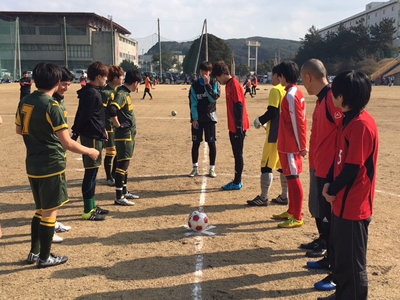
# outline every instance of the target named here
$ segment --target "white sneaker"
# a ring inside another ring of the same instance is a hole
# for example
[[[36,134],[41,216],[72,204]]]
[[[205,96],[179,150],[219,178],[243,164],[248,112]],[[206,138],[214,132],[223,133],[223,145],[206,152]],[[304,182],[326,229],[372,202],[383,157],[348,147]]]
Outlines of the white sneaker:
[[[57,235],[55,231],[52,239],[53,244],[54,243],[61,243],[63,240],[63,238]]]
[[[73,227],[65,225],[60,222],[56,222],[55,227],[55,231],[58,232],[64,232],[68,231]]]
[[[114,205],[129,206],[133,206],[135,203],[132,201],[127,200],[125,197],[120,198],[122,199],[115,199],[114,203],[116,204]]]

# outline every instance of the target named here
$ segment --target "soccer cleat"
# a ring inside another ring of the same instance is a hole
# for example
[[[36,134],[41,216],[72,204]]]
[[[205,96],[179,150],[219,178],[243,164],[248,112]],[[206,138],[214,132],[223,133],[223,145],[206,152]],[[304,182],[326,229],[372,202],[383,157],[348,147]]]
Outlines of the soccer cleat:
[[[293,218],[293,215],[289,213],[286,211],[282,213],[277,215],[273,215],[272,218],[275,219],[279,220],[283,219],[287,220],[288,219]]]
[[[121,199],[115,199],[114,204],[116,205],[127,206],[131,206],[135,205],[135,203],[126,199],[127,198],[122,197]]]
[[[126,199],[139,199],[139,196],[131,193],[128,191],[127,192],[124,196]]]
[[[283,222],[278,224],[278,227],[283,228],[293,228],[302,226],[304,224],[304,220],[297,220],[296,218],[292,217],[287,220]]]
[[[330,274],[320,281],[314,284],[315,289],[322,291],[331,291],[336,289],[336,285],[333,281],[332,276],[332,274]]]
[[[300,246],[301,249],[310,250],[312,250],[318,247],[320,244],[322,240],[319,236],[318,238],[315,239],[309,243],[302,243]]]
[[[105,220],[106,215],[102,214],[98,214],[96,211],[96,207],[95,209],[93,209],[89,212],[88,213],[84,213],[83,212],[82,217],[84,220],[101,221]]]
[[[328,260],[326,257],[317,261],[311,261],[307,262],[307,267],[311,269],[324,269],[328,270],[330,269],[330,265]]]
[[[321,243],[315,249],[309,250],[306,252],[306,256],[309,257],[315,258],[316,257],[321,257],[325,256],[325,255],[327,251],[326,245]]]
[[[280,195],[277,197],[272,199],[271,202],[276,203],[274,204],[284,205],[288,205],[288,198],[285,199],[280,196],[282,195]]]
[[[39,258],[39,253],[37,254],[35,254],[31,252],[28,255],[27,259],[27,263],[30,264],[32,264],[37,263],[37,262]]]
[[[235,184],[233,181],[223,186],[222,187],[223,190],[241,190],[243,186],[243,184],[241,181],[239,184]]]
[[[187,176],[191,177],[194,177],[199,175],[198,172],[198,168],[193,168],[192,172]]]
[[[52,238],[52,242],[55,243],[61,243],[63,240],[63,238],[59,236],[58,236],[56,232],[55,231]]]
[[[264,200],[259,196],[260,195],[256,196],[253,200],[247,200],[247,204],[250,206],[267,206],[268,204],[268,199]]]
[[[60,222],[56,222],[55,227],[55,232],[59,232],[57,233],[69,231],[72,227],[70,226],[64,225],[64,224]]]
[[[68,257],[64,256],[57,256],[51,253],[47,260],[40,260],[42,259],[38,258],[37,264],[39,268],[44,268],[58,265],[66,263],[68,261]]]
[[[107,215],[109,212],[109,210],[103,209],[98,206],[94,209],[97,211],[94,211],[98,214],[103,215]]]
[[[115,183],[113,179],[108,179],[107,181],[107,185],[111,187],[115,186]]]
[[[210,169],[209,172],[209,177],[214,178],[218,177],[217,176],[217,175],[214,169]]]

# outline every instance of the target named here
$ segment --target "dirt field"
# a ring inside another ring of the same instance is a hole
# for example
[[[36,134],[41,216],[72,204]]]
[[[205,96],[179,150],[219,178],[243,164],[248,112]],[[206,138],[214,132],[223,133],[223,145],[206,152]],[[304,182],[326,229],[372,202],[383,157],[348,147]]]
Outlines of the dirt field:
[[[21,137],[15,134],[14,116],[19,96],[19,84],[1,84],[0,89],[3,123],[0,127],[0,219],[3,229],[3,237],[0,241],[0,299],[184,299],[312,299],[329,294],[314,290],[313,284],[325,276],[325,272],[308,270],[304,265],[309,260],[298,246],[316,237],[315,224],[308,211],[308,171],[304,172],[301,177],[305,192],[304,212],[305,226],[294,229],[277,229],[277,222],[271,219],[271,214],[284,212],[285,207],[274,205],[253,208],[245,206],[246,200],[254,198],[259,192],[259,167],[265,135],[264,130],[251,128],[245,141],[245,154],[244,187],[241,191],[223,192],[220,187],[233,178],[233,157],[230,146],[226,121],[225,92],[218,104],[219,123],[217,129],[217,179],[201,176],[193,178],[186,177],[191,170],[189,109],[187,100],[188,86],[158,86],[152,91],[154,100],[139,101],[142,94],[133,94],[138,131],[135,155],[129,169],[129,189],[141,196],[134,207],[122,207],[113,205],[114,189],[105,185],[104,170],[100,171],[96,193],[98,204],[112,211],[105,222],[82,221],[81,216],[83,209],[80,188],[83,171],[80,155],[68,153],[67,169],[70,203],[60,210],[58,220],[73,227],[70,232],[59,234],[66,240],[61,244],[54,244],[52,250],[56,254],[69,256],[69,261],[64,265],[40,270],[25,262],[30,246],[30,222],[35,210],[25,170],[25,148]],[[375,213],[370,227],[368,261],[370,288],[370,299],[400,299],[399,274],[399,233],[397,218],[400,214],[400,187],[396,175],[400,167],[398,156],[400,152],[399,133],[400,87],[379,87],[373,87],[373,96],[368,109],[376,119],[380,130],[380,148]],[[203,204],[214,228],[215,236],[185,236],[186,230],[182,228],[191,212]],[[270,85],[261,85],[256,97],[247,99],[250,121],[265,111]],[[80,85],[74,84],[66,98],[70,125],[77,108],[76,91]],[[208,172],[208,160],[202,144],[199,162],[202,175]],[[279,195],[279,177],[275,176],[271,197]],[[314,97],[307,97],[307,115],[311,114],[314,104]],[[179,115],[172,117],[171,110],[176,110]],[[309,169],[306,158],[304,170]]]

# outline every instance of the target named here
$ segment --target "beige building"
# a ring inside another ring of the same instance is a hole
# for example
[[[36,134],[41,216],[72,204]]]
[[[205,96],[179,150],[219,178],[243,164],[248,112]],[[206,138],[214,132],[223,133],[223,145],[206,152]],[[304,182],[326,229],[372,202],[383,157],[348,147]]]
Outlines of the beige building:
[[[7,69],[17,80],[23,70],[32,70],[37,63],[46,61],[66,66],[70,69],[86,69],[92,61],[101,61],[107,65],[114,64],[119,64],[124,60],[129,60],[138,65],[138,42],[128,36],[132,33],[110,19],[91,13],[31,12],[21,12],[1,11],[0,16],[0,69]]]
[[[399,16],[400,12],[400,0],[393,0],[385,2],[371,2],[365,6],[365,10],[357,14],[342,20],[318,30],[320,34],[324,37],[328,32],[336,32],[341,24],[342,24],[346,27],[356,26],[357,22],[363,19],[366,26],[378,24],[385,18],[393,18],[395,21],[395,26],[397,26],[397,30],[394,36],[395,40],[393,41],[393,45],[400,46],[400,20]]]

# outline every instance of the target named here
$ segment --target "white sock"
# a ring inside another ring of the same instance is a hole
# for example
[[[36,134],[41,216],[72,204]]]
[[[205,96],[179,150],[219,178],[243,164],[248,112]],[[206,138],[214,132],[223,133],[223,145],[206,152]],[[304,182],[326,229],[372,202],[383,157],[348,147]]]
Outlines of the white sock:
[[[273,180],[273,173],[262,173],[260,182],[261,184],[261,192],[260,196],[263,200],[267,200],[269,195],[269,193]]]

